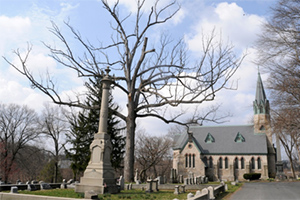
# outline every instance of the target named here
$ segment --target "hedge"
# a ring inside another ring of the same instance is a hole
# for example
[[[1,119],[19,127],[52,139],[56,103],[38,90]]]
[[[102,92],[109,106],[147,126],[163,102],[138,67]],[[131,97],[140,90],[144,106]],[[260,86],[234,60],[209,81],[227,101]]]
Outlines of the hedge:
[[[261,177],[261,173],[246,173],[243,175],[244,179],[255,180],[259,179]]]

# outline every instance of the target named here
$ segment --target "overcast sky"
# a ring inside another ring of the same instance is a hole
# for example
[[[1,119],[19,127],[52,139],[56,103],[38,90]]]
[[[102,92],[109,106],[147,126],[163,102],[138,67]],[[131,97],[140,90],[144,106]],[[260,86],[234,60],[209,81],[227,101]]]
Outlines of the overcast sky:
[[[18,49],[23,52],[29,43],[33,45],[33,51],[28,62],[28,66],[38,76],[47,70],[56,78],[61,94],[65,95],[84,90],[82,81],[78,79],[76,73],[65,69],[57,64],[48,55],[49,53],[42,43],[59,45],[49,30],[52,20],[64,31],[63,21],[68,21],[80,32],[83,38],[87,38],[92,42],[106,41],[110,39],[109,16],[102,7],[100,1],[93,0],[0,0],[0,93],[0,103],[8,103],[25,104],[38,111],[42,109],[44,102],[50,101],[48,97],[37,90],[31,88],[29,82],[5,62],[3,56],[15,63],[16,59],[12,51]],[[230,40],[235,47],[237,54],[241,54],[247,50],[248,55],[232,79],[238,81],[238,89],[230,91],[225,90],[216,95],[216,102],[222,103],[222,112],[230,111],[232,115],[226,124],[249,124],[253,114],[252,103],[254,99],[258,68],[253,62],[257,56],[253,47],[256,39],[261,30],[261,26],[270,14],[270,7],[277,2],[273,0],[244,0],[232,1],[210,0],[179,0],[182,9],[171,21],[155,30],[160,32],[167,31],[172,34],[173,38],[184,38],[191,55],[197,55],[201,38],[201,33],[210,31],[214,28],[220,31],[224,40]],[[144,129],[149,133],[160,135],[165,134],[170,127],[157,120],[151,119],[144,119],[138,122],[139,127]],[[120,0],[122,11],[129,11],[134,12],[134,0]],[[121,102],[122,97],[115,93],[115,100]],[[261,79],[266,80],[267,75],[263,74]],[[153,0],[148,0],[146,5],[150,5]],[[119,105],[124,109],[126,105]]]

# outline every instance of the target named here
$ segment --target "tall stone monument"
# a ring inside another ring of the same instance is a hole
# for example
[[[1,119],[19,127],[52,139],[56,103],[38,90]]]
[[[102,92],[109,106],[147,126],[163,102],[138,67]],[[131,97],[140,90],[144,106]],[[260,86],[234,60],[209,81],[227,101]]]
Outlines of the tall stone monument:
[[[111,158],[112,145],[110,141],[110,135],[107,134],[108,103],[109,91],[110,90],[111,78],[109,75],[110,69],[108,68],[105,70],[106,74],[102,81],[103,85],[101,106],[99,124],[98,133],[94,134],[94,139],[90,146],[91,156],[90,161],[84,173],[83,177],[81,177],[80,182],[75,188],[75,192],[80,192],[84,193],[88,191],[92,191],[98,194],[109,193],[117,193],[118,189],[115,178],[115,172],[111,165],[110,156]]]
[[[277,133],[276,136],[276,152],[277,156],[276,169],[276,179],[283,180],[287,178],[283,171],[283,163],[281,159],[281,151],[279,137]]]

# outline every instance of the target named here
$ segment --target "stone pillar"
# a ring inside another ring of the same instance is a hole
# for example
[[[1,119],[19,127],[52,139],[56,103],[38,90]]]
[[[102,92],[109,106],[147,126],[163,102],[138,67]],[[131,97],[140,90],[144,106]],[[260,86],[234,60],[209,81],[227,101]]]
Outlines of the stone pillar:
[[[116,183],[115,176],[115,172],[111,164],[110,158],[112,149],[112,145],[110,141],[110,137],[107,133],[107,127],[108,105],[109,93],[111,81],[111,77],[109,75],[110,69],[107,67],[105,76],[102,80],[103,85],[101,105],[98,134],[97,132],[94,136],[94,139],[90,146],[91,156],[90,161],[85,171],[83,176],[80,180],[80,183],[75,186],[75,192],[79,192],[83,193],[93,190],[96,194],[111,193],[115,193],[119,192]]]
[[[281,159],[281,151],[279,137],[277,133],[276,136],[276,154],[277,158],[276,167],[276,179],[283,180],[287,178],[283,171],[283,163]]]
[[[179,186],[177,185],[175,185],[175,189],[174,194],[177,195],[179,194]]]

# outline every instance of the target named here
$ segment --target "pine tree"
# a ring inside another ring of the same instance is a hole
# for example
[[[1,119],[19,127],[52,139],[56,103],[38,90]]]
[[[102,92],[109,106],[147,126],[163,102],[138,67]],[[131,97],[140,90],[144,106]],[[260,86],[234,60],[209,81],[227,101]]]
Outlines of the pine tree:
[[[71,130],[71,135],[69,135],[69,142],[73,145],[70,149],[66,151],[67,156],[72,162],[71,166],[75,179],[78,174],[83,172],[87,166],[90,159],[91,153],[89,148],[91,143],[93,140],[94,134],[98,132],[99,120],[100,109],[91,109],[87,110],[84,110],[71,120],[70,121],[72,127]],[[121,168],[121,165],[123,158],[125,150],[124,151],[125,143],[125,137],[120,134],[120,129],[117,128],[119,122],[113,115],[113,111],[119,108],[113,104],[113,99],[111,95],[109,98],[109,107],[111,108],[108,114],[108,120],[107,133],[111,136],[112,150],[111,162],[113,167],[117,169]],[[85,104],[90,107],[101,106],[102,88],[101,79],[97,78],[95,80],[91,79],[85,84],[88,90],[88,94]]]

